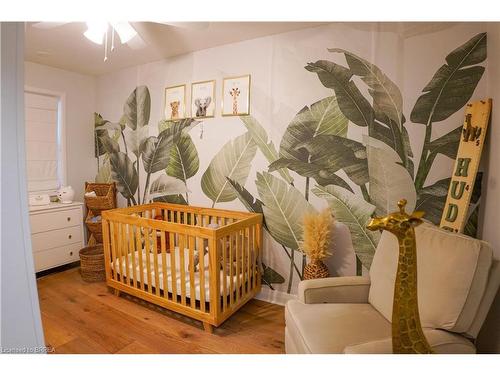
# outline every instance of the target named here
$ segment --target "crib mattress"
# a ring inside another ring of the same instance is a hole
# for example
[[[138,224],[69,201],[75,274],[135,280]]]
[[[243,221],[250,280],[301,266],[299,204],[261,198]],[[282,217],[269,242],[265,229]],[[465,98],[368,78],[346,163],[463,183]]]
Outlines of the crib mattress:
[[[158,270],[159,288],[165,292],[164,287],[164,278],[166,278],[167,292],[174,293],[172,278],[171,257],[169,253],[165,253],[166,263],[166,276],[163,272],[163,258],[162,254],[157,254],[149,253],[150,260],[151,286],[156,288],[156,278],[154,266],[154,257],[157,256]],[[189,249],[184,249],[184,259],[185,281],[182,280],[181,269],[181,256],[179,247],[175,247],[175,281],[176,291],[177,295],[181,295],[181,288],[183,283],[185,290],[185,297],[191,297],[191,289],[189,265]],[[203,272],[204,276],[204,293],[205,301],[209,301],[210,297],[209,284],[210,286],[209,261],[208,254],[205,254],[204,261],[204,270],[198,264],[198,271],[194,273],[194,293],[196,300],[200,300],[201,291],[201,284],[200,273]],[[128,276],[132,281],[134,278],[132,256],[134,256],[136,276],[138,282],[142,282],[140,270],[139,256],[142,256],[142,260],[144,284],[148,285],[147,260],[147,254],[144,249],[140,252],[136,251],[132,254],[128,254]],[[111,268],[119,275],[122,269],[126,276],[126,261],[125,256],[118,258],[111,264]],[[243,275],[233,275],[233,288],[236,288],[238,277],[240,286],[243,281]],[[230,294],[231,276],[227,274],[226,295]],[[224,295],[223,282],[223,272],[220,270],[220,278],[221,282],[220,291],[220,296]]]

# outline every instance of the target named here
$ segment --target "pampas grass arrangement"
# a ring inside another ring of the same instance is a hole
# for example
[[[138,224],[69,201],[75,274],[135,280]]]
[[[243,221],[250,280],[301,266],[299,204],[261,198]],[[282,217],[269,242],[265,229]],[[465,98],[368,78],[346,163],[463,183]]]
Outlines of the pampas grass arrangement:
[[[323,259],[332,254],[328,250],[330,244],[331,230],[334,219],[331,210],[328,208],[319,213],[308,213],[304,215],[304,232],[302,246],[303,251],[310,260],[304,270],[304,279],[309,279],[324,278],[329,276],[329,272],[327,266],[323,263]]]

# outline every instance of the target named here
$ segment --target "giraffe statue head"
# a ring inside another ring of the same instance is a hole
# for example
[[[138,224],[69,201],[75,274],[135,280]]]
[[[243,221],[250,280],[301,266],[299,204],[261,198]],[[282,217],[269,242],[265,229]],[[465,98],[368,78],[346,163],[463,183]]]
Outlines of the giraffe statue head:
[[[401,199],[398,203],[399,211],[391,213],[384,217],[373,217],[367,226],[368,229],[373,231],[378,230],[386,230],[394,234],[399,238],[406,236],[406,233],[409,228],[417,226],[422,223],[423,211],[415,211],[410,215],[404,211],[407,202],[406,199]]]

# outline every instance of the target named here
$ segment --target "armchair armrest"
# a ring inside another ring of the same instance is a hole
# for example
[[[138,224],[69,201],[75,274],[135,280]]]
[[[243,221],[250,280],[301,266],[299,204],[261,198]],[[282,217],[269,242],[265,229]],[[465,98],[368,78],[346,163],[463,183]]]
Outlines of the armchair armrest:
[[[322,303],[368,303],[368,297],[370,285],[370,280],[368,277],[354,276],[349,276],[345,277],[333,277],[321,279],[305,280],[300,282],[298,288],[298,296],[300,301],[307,304]]]

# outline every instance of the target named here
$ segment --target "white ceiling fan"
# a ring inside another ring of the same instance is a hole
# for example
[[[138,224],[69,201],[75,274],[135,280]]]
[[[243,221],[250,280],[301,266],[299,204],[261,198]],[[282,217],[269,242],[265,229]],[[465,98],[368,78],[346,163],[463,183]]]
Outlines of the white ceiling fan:
[[[87,39],[98,45],[104,45],[104,61],[108,61],[108,51],[113,52],[115,48],[115,34],[117,34],[121,44],[126,44],[133,49],[140,49],[144,48],[148,45],[131,23],[123,21],[118,22],[96,21],[86,21],[87,29],[83,34]],[[209,26],[209,22],[153,22],[160,24],[190,30],[203,30]],[[53,29],[64,25],[71,22],[38,22],[31,25],[39,29]]]

